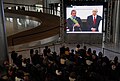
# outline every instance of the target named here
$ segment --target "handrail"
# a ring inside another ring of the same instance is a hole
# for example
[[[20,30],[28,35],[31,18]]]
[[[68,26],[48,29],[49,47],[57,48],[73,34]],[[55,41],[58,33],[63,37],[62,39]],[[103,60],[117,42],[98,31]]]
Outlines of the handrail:
[[[21,38],[21,37],[25,37],[37,34],[41,33],[52,30],[57,28],[61,26],[56,26],[56,27],[49,29],[42,31],[30,34],[29,34],[22,36],[14,37],[14,39]]]
[[[17,5],[25,6],[36,7],[48,9],[50,9],[50,8],[37,6],[35,5],[28,5],[24,4],[12,3],[4,2],[4,4]]]
[[[118,52],[105,48],[102,49],[105,50],[118,54],[120,54],[120,52]]]
[[[7,4],[16,5],[28,6],[37,7],[50,9],[50,8],[37,6],[35,5],[29,5],[23,4],[13,3],[3,2],[3,4]],[[60,7],[59,5],[58,7]]]
[[[29,5],[23,4],[13,3],[3,2],[3,4],[8,4],[17,5],[28,6],[32,6],[34,5]]]
[[[27,9],[27,10],[24,11],[31,11],[29,7],[33,7],[34,8],[38,7],[39,8],[43,8],[43,13],[53,14],[51,13],[50,12],[51,8],[43,7],[38,6],[34,5],[32,5],[20,4],[12,3],[4,2],[4,5],[7,5],[9,8],[9,5],[15,5],[10,7],[19,6],[23,7],[21,6],[25,7],[26,5]],[[15,37],[12,38],[12,42],[14,46],[14,40],[18,38],[29,36],[37,34],[44,32],[49,31],[53,29],[55,29],[61,26],[59,26],[49,29],[39,32],[27,35]],[[33,47],[35,48],[32,47],[24,50],[15,51],[17,52],[26,51],[27,50],[34,49],[41,48],[41,46],[37,47]],[[60,12],[58,9],[57,12],[61,13]],[[48,9],[50,11],[47,12]],[[37,10],[35,9],[34,9],[35,11]],[[53,10],[56,11],[55,9]],[[53,45],[48,45],[51,46]],[[55,15],[54,13],[53,15]],[[10,51],[9,53],[11,53]],[[58,5],[58,7],[59,7],[59,6]],[[46,10],[47,11],[45,11],[45,10]],[[57,15],[57,14],[56,13],[56,15]],[[42,45],[42,47],[43,47],[43,46]]]
[[[24,37],[37,34],[48,31],[55,29],[61,26],[58,26],[47,30],[35,33],[23,36],[16,37],[12,39],[14,43],[14,41],[16,38]],[[21,50],[15,52],[19,52],[26,51],[32,49],[38,49],[44,47],[45,45],[41,45],[43,46],[38,46],[30,47],[24,50]],[[52,45],[46,45],[48,46],[60,45],[58,44],[52,43]],[[8,53],[13,53],[11,52],[10,52]]]
[[[38,6],[34,5],[28,5],[24,4],[12,3],[4,2],[4,6],[5,4],[10,5],[23,6],[24,8],[24,6],[28,7],[28,8],[29,9],[24,11],[33,11],[31,10],[30,9],[29,7],[37,8],[42,8],[43,9],[43,13],[47,13],[60,16],[60,14],[58,15],[59,14],[55,14],[55,12],[61,13],[60,12],[59,10],[53,9],[53,13],[50,12],[51,8],[43,7]],[[60,7],[59,5],[58,7]],[[38,12],[37,10],[36,12]],[[34,10],[35,10],[35,9],[34,8]]]

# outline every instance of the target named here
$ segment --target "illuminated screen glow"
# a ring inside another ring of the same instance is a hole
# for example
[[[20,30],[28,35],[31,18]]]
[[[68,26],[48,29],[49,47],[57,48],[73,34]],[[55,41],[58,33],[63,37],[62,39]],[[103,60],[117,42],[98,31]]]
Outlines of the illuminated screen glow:
[[[74,6],[66,7],[66,19],[67,23],[66,30],[67,33],[102,33],[103,19],[103,5],[99,5],[95,6]],[[75,14],[73,13],[75,12],[71,13],[72,10],[75,10],[76,11],[76,15],[75,18],[76,18],[74,21],[74,16],[71,14]],[[95,14],[97,15],[93,16],[94,12]],[[80,25],[75,25],[78,24]]]

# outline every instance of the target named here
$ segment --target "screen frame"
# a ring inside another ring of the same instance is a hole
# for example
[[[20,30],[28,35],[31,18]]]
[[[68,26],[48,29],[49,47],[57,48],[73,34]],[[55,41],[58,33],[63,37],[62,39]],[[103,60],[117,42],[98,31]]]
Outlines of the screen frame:
[[[64,2],[64,13],[65,11],[64,16],[65,21],[66,21],[66,17],[67,19],[66,15],[66,11],[67,7],[71,7],[71,5],[74,6],[103,6],[103,10],[102,19],[102,32],[101,33],[99,32],[93,32],[95,33],[91,32],[86,32],[89,33],[95,34],[93,33],[104,34],[102,33],[106,30],[104,30],[104,25],[106,25],[104,22],[104,17],[105,11],[104,13],[104,8],[107,8],[108,6],[107,7],[108,3],[106,2],[98,2],[100,3],[91,1],[87,1],[81,2],[80,0],[78,4],[77,0],[76,2],[68,3]],[[67,22],[64,23],[66,23],[65,26],[64,30],[65,28],[65,33],[68,34],[70,34],[66,32],[68,31],[66,31],[67,23]],[[70,33],[72,34],[73,34],[75,33]],[[85,32],[80,32],[83,33]],[[76,31],[76,33],[77,33],[77,32]],[[79,34],[79,33],[78,32],[78,34]]]
[[[68,32],[67,29],[67,25],[65,26],[66,28],[65,32],[68,33],[79,33],[77,34],[82,33],[98,33],[102,34],[103,32],[104,20],[104,5],[68,5],[70,6],[66,6],[65,11],[66,11],[65,16],[66,21],[67,21],[67,12],[68,14],[67,9],[71,7],[72,9],[74,6],[78,7],[82,7],[83,6],[87,7],[92,6],[90,7],[94,6],[92,7],[97,6],[101,7],[99,6],[103,7],[101,17],[102,15],[102,20],[101,18],[102,22],[102,24],[101,31],[96,32],[88,31],[84,31],[78,32],[80,31],[76,32],[78,31],[72,32],[74,31]],[[66,23],[67,23],[68,22],[66,22]]]

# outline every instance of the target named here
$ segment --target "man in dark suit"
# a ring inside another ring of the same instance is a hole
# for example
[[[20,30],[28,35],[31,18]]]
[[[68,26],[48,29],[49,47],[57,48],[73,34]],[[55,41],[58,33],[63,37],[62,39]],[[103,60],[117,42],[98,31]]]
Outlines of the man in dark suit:
[[[93,32],[98,31],[99,26],[100,22],[102,19],[102,17],[98,15],[97,14],[98,10],[96,9],[95,8],[92,12],[93,14],[87,17],[87,23],[88,31],[92,31]]]
[[[82,23],[81,19],[79,18],[81,17],[77,17],[76,14],[76,10],[72,10],[71,13],[71,17],[67,19],[67,26],[69,31],[74,31],[72,32],[77,31],[81,31]]]

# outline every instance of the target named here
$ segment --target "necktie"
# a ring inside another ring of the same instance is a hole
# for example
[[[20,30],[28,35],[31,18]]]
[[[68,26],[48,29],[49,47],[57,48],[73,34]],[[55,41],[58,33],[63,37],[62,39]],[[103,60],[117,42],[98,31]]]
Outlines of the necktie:
[[[96,22],[96,19],[94,15],[94,20],[93,21],[95,26]]]

